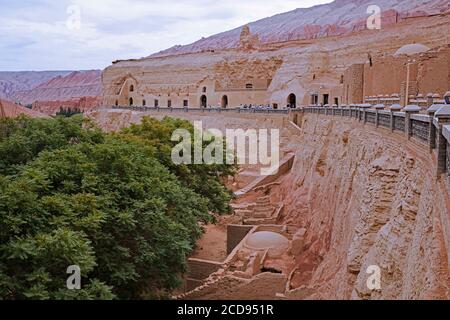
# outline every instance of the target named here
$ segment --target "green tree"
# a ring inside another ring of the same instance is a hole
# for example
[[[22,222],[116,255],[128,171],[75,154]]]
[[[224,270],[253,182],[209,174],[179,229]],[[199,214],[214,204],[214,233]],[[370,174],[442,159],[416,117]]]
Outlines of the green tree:
[[[124,129],[122,133],[143,138],[146,142],[156,147],[156,155],[159,160],[163,164],[182,181],[184,185],[188,186],[198,193],[207,197],[209,210],[220,213],[227,213],[230,211],[229,202],[233,195],[224,187],[222,182],[226,177],[235,175],[237,170],[237,166],[225,164],[201,165],[194,164],[186,165],[176,165],[172,162],[171,155],[172,149],[178,142],[171,141],[172,133],[177,129],[182,128],[188,130],[191,134],[193,144],[194,130],[193,125],[188,121],[166,117],[161,121],[146,116],[139,125],[132,125],[128,128]],[[224,144],[224,159],[227,155],[227,151]],[[205,142],[202,147],[206,147],[209,142]]]
[[[67,108],[65,108],[61,106],[59,111],[56,114],[56,116],[71,117],[75,115],[82,114],[82,111],[77,107],[73,108],[73,109],[69,107]]]
[[[186,258],[203,232],[199,224],[211,221],[209,210],[214,197],[204,196],[198,190],[198,186],[190,187],[188,180],[169,164],[164,163],[165,147],[172,143],[166,140],[169,126],[160,121],[161,132],[154,131],[155,139],[128,131],[120,134],[105,134],[80,117],[52,119],[32,119],[22,118],[0,122],[3,132],[0,143],[0,299],[137,299],[165,297],[179,284],[186,267]],[[66,270],[69,265],[79,265],[83,273],[83,290],[72,291],[65,288],[67,276]],[[222,170],[195,169],[190,172],[207,178],[203,183],[226,193],[216,174],[228,172],[226,168]],[[16,149],[14,158],[7,154]],[[132,128],[139,133],[139,125]],[[216,207],[227,207],[227,202]],[[174,121],[174,127],[182,124]]]

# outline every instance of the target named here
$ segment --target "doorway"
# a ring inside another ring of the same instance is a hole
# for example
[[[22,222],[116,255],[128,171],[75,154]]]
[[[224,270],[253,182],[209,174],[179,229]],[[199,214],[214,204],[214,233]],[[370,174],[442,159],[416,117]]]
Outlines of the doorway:
[[[204,108],[208,107],[207,106],[207,99],[206,95],[202,95],[200,101],[200,106]]]
[[[228,98],[225,94],[222,98],[221,105],[222,108],[224,109],[228,107]]]
[[[291,108],[296,108],[297,105],[296,100],[296,95],[292,93],[288,97],[288,107]]]

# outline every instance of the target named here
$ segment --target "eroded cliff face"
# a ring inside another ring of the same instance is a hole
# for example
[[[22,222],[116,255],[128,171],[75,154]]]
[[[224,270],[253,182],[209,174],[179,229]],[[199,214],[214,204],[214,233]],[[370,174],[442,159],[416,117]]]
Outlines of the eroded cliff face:
[[[277,43],[267,43],[254,50],[249,51],[241,48],[211,50],[180,54],[157,56],[138,60],[118,61],[104,70],[102,77],[104,106],[116,104],[129,105],[128,96],[123,92],[124,84],[133,83],[138,89],[132,96],[135,104],[142,105],[145,98],[147,105],[152,105],[154,99],[158,100],[160,106],[166,107],[170,99],[173,106],[183,107],[183,100],[189,100],[189,107],[199,107],[200,96],[206,93],[210,105],[221,105],[221,97],[226,93],[229,99],[229,106],[237,107],[240,103],[255,104],[275,103],[281,106],[286,106],[288,96],[292,93],[296,94],[298,104],[305,105],[311,103],[311,93],[325,90],[333,96],[342,97],[341,77],[351,65],[368,62],[369,53],[376,61],[376,66],[383,65],[382,59],[393,54],[405,44],[420,43],[432,48],[445,46],[449,28],[450,14],[405,19],[394,25],[383,25],[382,30],[367,30],[309,40],[300,40]],[[255,82],[255,80],[266,81],[252,97],[247,91],[235,91],[236,87],[245,88],[246,81]],[[429,82],[433,92],[441,89],[436,86],[432,74]],[[394,86],[385,92],[391,94],[400,91]],[[421,88],[425,96],[429,88]],[[257,30],[250,28],[251,33],[258,34]],[[236,81],[242,81],[244,86],[240,83],[236,86]],[[207,92],[202,91],[202,87],[207,87]]]
[[[272,201],[285,203],[285,215],[282,222],[307,228],[304,249],[296,258],[297,269],[292,276],[288,297],[292,299],[448,299],[450,295],[449,251],[450,233],[450,213],[448,189],[443,181],[436,179],[433,158],[426,146],[389,131],[359,124],[353,120],[312,115],[303,116],[298,136],[291,137],[291,149],[296,150],[296,161],[292,173],[284,178],[281,185],[271,189]],[[382,273],[382,290],[370,291],[366,284],[369,276],[366,272],[369,266],[378,266]]]
[[[281,148],[284,153],[295,153],[296,159],[291,172],[266,188],[257,190],[239,199],[242,203],[252,201],[261,196],[268,196],[272,204],[284,205],[284,211],[278,224],[293,226],[307,231],[291,253],[295,254],[294,271],[287,276],[287,289],[271,288],[268,281],[264,287],[258,280],[232,285],[224,278],[226,285],[222,285],[220,273],[210,279],[214,285],[194,294],[196,299],[238,299],[279,298],[278,292],[289,299],[450,299],[450,188],[444,178],[436,179],[435,159],[426,145],[414,140],[408,141],[404,135],[346,118],[299,113],[296,128],[289,120],[287,116],[270,118],[264,115],[254,115],[248,116],[230,113],[211,116],[192,113],[169,114],[165,113],[146,113],[156,117],[172,116],[189,120],[203,120],[206,128],[281,128]],[[103,129],[114,130],[141,121],[142,113],[125,111],[99,110],[90,115]],[[367,271],[370,266],[378,266],[381,271],[381,290],[369,290],[366,283],[369,278]]]
[[[27,108],[13,103],[9,101],[4,100],[0,100],[0,105],[1,103],[0,110],[0,119],[2,115],[3,117],[3,111],[5,117],[12,118],[18,117],[21,115],[23,115],[34,118],[46,117],[47,116],[37,111],[33,110]]]

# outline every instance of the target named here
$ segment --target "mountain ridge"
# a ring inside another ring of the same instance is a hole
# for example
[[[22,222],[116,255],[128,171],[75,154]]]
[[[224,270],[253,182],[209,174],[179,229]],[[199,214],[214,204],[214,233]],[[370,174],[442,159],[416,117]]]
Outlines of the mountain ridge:
[[[308,8],[298,8],[294,10],[258,20],[247,24],[253,34],[257,35],[262,44],[300,40],[308,40],[325,37],[342,35],[366,29],[366,22],[370,15],[369,6],[374,4],[372,0],[336,0],[328,4],[323,4]],[[448,9],[448,0],[381,0],[376,3],[381,10],[382,25],[391,25],[409,17],[438,14],[444,12]],[[213,50],[233,49],[238,47],[240,34],[243,26],[201,39],[188,45],[177,45],[149,56],[149,58],[199,52]]]

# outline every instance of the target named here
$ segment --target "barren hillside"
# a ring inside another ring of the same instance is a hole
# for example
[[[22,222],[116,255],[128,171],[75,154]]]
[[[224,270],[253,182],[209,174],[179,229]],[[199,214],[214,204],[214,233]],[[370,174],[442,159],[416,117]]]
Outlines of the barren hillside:
[[[88,97],[93,97],[100,96],[101,92],[101,84],[100,80],[102,71],[96,70],[90,71],[76,71],[69,74],[68,75],[58,76],[49,80],[30,90],[16,92],[14,95],[15,100],[19,101],[23,104],[30,104],[36,101],[46,101],[69,100],[73,98]]]
[[[22,72],[0,72],[0,97],[6,99],[10,98],[18,91],[25,91],[30,90],[56,77],[66,75],[70,73],[70,71],[45,71],[39,72],[26,71]]]

